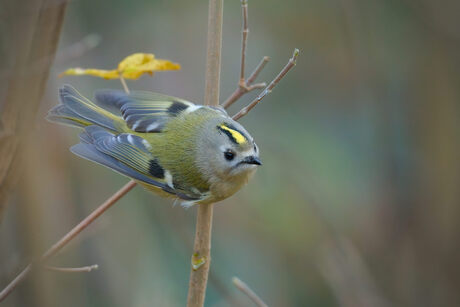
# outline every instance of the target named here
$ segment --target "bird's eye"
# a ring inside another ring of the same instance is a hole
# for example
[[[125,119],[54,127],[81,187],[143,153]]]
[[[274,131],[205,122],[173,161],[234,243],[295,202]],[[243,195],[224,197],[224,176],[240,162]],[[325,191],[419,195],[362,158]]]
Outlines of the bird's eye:
[[[230,161],[234,159],[235,155],[235,154],[232,150],[228,150],[224,152],[224,156],[226,160]]]

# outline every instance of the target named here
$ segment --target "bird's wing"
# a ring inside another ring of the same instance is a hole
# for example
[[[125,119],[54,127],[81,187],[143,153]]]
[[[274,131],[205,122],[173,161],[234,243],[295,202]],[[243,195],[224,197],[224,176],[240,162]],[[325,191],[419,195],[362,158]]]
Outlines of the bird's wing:
[[[156,93],[142,91],[127,93],[117,90],[99,90],[95,95],[96,104],[107,110],[119,112],[131,130],[142,133],[149,132],[161,132],[166,123],[171,119],[177,116],[183,112],[192,112],[202,107],[188,101],[178,98]]]
[[[122,120],[122,119],[110,112],[98,106],[80,94],[76,89],[69,85],[65,85],[59,89],[59,98],[61,103],[49,111],[47,118],[48,120],[78,127],[85,127],[91,125],[97,125],[113,131],[117,131],[115,123]]]
[[[82,157],[110,168],[124,175],[161,189],[168,193],[173,194],[182,199],[192,201],[201,199],[201,195],[183,191],[175,188],[172,183],[171,175],[161,167],[157,158],[153,156],[149,149],[150,144],[141,137],[132,134],[126,133],[115,135],[100,127],[92,125],[85,128],[84,132],[80,136],[81,143],[74,145],[71,149],[72,152]]]

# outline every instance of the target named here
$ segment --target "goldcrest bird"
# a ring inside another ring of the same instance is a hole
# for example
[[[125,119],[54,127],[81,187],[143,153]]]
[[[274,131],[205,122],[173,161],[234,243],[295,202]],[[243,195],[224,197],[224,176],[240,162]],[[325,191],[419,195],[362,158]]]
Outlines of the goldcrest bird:
[[[96,92],[94,102],[84,97],[68,84],[59,90],[60,103],[48,112],[47,120],[85,129],[80,135],[80,143],[71,147],[71,151],[79,156],[107,167],[133,179],[146,188],[162,196],[181,199],[183,206],[213,203],[229,197],[245,185],[261,163],[258,148],[250,134],[238,123],[231,119],[223,109],[216,107],[202,106],[177,98],[147,91],[126,93],[118,90],[101,90]]]

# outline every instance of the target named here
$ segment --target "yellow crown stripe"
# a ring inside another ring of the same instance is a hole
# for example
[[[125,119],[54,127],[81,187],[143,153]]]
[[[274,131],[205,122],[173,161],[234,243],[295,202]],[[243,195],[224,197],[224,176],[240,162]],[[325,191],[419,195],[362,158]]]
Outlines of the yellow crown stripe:
[[[239,132],[224,125],[222,125],[219,127],[231,133],[232,136],[236,141],[239,144],[245,143],[247,141],[245,137]]]

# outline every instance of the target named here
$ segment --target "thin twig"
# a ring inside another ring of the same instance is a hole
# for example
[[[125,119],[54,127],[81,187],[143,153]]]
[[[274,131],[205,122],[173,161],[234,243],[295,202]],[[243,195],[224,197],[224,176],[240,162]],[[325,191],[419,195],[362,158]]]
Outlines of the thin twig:
[[[130,91],[125,80],[123,76],[123,72],[119,72],[120,76],[119,77],[121,83],[123,87],[125,92],[128,94],[130,93]]]
[[[131,190],[137,184],[133,179],[114,194],[95,210],[77,225],[49,249],[44,253],[38,262],[43,263],[45,262],[55,255],[75,237],[114,204]],[[26,267],[11,283],[0,292],[0,302],[2,302],[31,271],[32,267],[32,263],[29,263]]]
[[[92,270],[96,270],[98,269],[98,265],[96,263],[95,265],[80,267],[74,268],[62,267],[48,266],[44,266],[45,269],[52,271],[67,273],[74,273],[91,272]]]
[[[292,56],[289,61],[286,65],[275,78],[249,105],[242,109],[236,114],[232,117],[235,121],[238,120],[245,115],[252,109],[268,94],[272,91],[272,90],[279,82],[289,71],[292,68],[296,65],[296,61],[299,54],[299,50],[295,49]]]
[[[247,0],[241,0],[242,14],[243,15],[242,22],[242,43],[241,56],[240,77],[239,83],[243,86],[246,85],[245,82],[245,61],[246,55],[247,41],[249,32],[248,25],[248,7]]]
[[[213,204],[199,204],[197,211],[197,220],[193,254],[192,257],[192,267],[190,275],[189,288],[187,302],[187,307],[202,307],[204,303],[211,258],[211,237],[213,210]],[[223,13],[223,0],[209,0],[208,25],[207,47],[206,70],[205,95],[205,105],[215,106],[219,105],[220,76],[221,64],[222,29]]]
[[[246,93],[259,88],[263,88],[267,85],[264,83],[259,83],[252,85],[258,75],[265,65],[269,60],[269,57],[265,56],[248,79],[246,81],[245,78],[246,52],[247,46],[247,41],[249,32],[248,23],[248,7],[247,0],[241,0],[242,12],[242,38],[241,53],[240,76],[237,89],[222,103],[223,108],[228,108],[230,106]]]
[[[257,306],[262,307],[268,307],[268,306],[252,289],[245,283],[238,278],[233,276],[232,280],[233,284],[241,291],[247,295]]]
[[[229,107],[246,93],[256,89],[263,88],[267,85],[265,82],[254,84],[252,84],[270,59],[268,56],[264,56],[260,63],[256,67],[248,79],[247,79],[245,87],[238,85],[237,89],[222,103],[222,107],[227,108]]]
[[[268,62],[271,59],[267,56],[264,56],[260,62],[247,80],[246,83],[247,86],[251,86],[251,85],[255,80],[259,74]],[[266,84],[264,83],[258,83],[261,84]],[[252,87],[254,86],[253,84]]]

